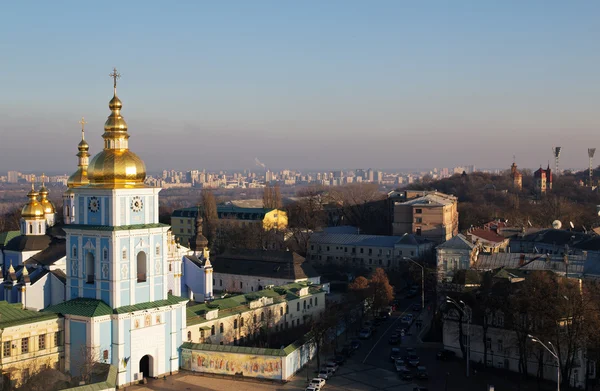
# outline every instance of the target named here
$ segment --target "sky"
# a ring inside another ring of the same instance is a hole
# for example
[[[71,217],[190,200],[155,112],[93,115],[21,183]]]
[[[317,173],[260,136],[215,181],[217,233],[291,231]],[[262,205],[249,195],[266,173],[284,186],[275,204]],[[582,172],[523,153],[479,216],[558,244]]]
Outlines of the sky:
[[[74,172],[81,117],[86,117],[86,136],[93,155],[99,152],[113,86],[109,74],[115,66],[122,75],[118,89],[130,135],[130,149],[143,158],[149,171],[165,169],[222,169],[253,168],[256,157],[270,168],[429,168],[473,164],[479,167],[509,167],[515,155],[519,167],[536,168],[552,159],[552,146],[562,146],[561,167],[587,167],[587,147],[600,147],[600,1],[507,0],[433,1],[353,1],[349,0],[287,1],[132,1],[122,2],[42,1],[2,3],[0,14],[0,170]]]

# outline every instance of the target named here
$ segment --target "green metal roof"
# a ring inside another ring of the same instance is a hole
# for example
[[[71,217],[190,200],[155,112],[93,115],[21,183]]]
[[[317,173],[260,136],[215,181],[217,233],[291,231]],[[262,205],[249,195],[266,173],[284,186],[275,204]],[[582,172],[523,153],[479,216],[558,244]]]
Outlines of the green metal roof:
[[[140,303],[135,305],[131,305],[115,308],[113,312],[116,314],[119,314],[155,308],[164,306],[173,305],[188,301],[188,299],[172,295],[168,295],[168,298],[165,300],[161,300],[150,302]]]
[[[104,366],[109,366],[108,370],[104,372],[104,375],[94,383],[86,385],[66,389],[63,391],[100,391],[110,389],[114,389],[116,386],[118,371],[117,367],[109,364],[98,363],[95,365]]]
[[[0,329],[26,324],[33,323],[40,321],[53,319],[57,319],[58,315],[54,313],[46,313],[22,309],[22,305],[19,303],[11,304],[5,301],[0,301]]]
[[[152,223],[150,224],[142,224],[130,225],[114,226],[96,225],[74,224],[65,225],[63,228],[65,231],[70,230],[83,230],[106,231],[114,231],[131,230],[144,229],[166,227],[170,227],[169,225],[161,223]]]
[[[43,311],[49,312],[87,317],[95,317],[109,315],[113,313],[111,307],[101,300],[82,298],[76,298],[47,308]]]
[[[20,231],[6,231],[0,233],[0,247],[4,247],[10,240],[20,235]]]

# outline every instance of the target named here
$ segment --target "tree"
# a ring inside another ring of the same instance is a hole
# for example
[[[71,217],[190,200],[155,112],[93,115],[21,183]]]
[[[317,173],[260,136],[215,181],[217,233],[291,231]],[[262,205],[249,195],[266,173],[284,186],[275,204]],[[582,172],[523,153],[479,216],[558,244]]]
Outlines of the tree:
[[[371,183],[353,183],[348,185],[333,187],[326,196],[326,201],[336,207],[341,215],[345,225],[350,225],[358,227],[364,232],[381,233],[386,233],[389,231],[388,226],[388,209],[385,195],[379,191],[377,184]]]
[[[310,326],[310,330],[309,334],[315,344],[317,361],[317,367],[321,368],[320,357],[320,351],[322,346],[326,341],[328,336],[338,321],[338,313],[329,308],[318,317],[311,316],[309,324]]]
[[[388,277],[383,268],[377,268],[368,283],[368,288],[371,299],[371,307],[374,315],[378,313],[387,306],[393,300],[394,296],[393,287],[389,283]]]
[[[280,209],[282,206],[282,201],[280,189],[279,185],[277,183],[273,188],[268,184],[264,187],[263,198],[263,207],[269,209]]]
[[[92,347],[82,346],[80,348],[80,360],[73,364],[78,365],[79,373],[79,377],[84,384],[90,384],[91,381],[96,369],[97,364],[101,362],[102,358],[99,350]]]
[[[362,324],[366,302],[370,295],[369,292],[369,282],[364,276],[358,276],[353,282],[349,284],[348,288],[351,294],[350,297],[353,302],[358,304],[359,311],[360,317],[360,323]]]
[[[216,200],[214,194],[211,190],[203,189],[201,195],[201,200],[200,200],[203,217],[203,222],[204,226],[203,229],[203,233],[208,240],[209,248],[213,247],[217,238],[218,220],[217,207]]]

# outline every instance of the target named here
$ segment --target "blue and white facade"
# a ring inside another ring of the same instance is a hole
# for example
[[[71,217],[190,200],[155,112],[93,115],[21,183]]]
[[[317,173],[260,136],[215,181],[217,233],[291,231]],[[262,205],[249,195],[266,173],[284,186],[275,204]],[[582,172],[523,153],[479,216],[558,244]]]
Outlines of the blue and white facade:
[[[141,375],[155,377],[177,372],[179,367],[179,348],[182,342],[183,330],[186,326],[185,299],[168,294],[168,226],[158,222],[158,194],[161,189],[144,186],[143,162],[128,150],[126,125],[120,114],[121,103],[115,95],[110,105],[112,113],[105,125],[105,148],[92,162],[89,169],[89,184],[70,188],[67,200],[72,208],[69,224],[63,226],[66,233],[66,302],[58,306],[65,317],[65,367],[75,376],[79,375],[85,359],[92,355],[94,359],[112,364],[118,368],[118,387],[141,379]],[[106,169],[106,162],[102,172],[94,171],[94,160],[107,157],[114,163],[114,173]],[[132,169],[135,178],[128,182],[110,181],[105,178],[122,178],[130,175]],[[132,159],[138,159],[137,166],[131,164]]]

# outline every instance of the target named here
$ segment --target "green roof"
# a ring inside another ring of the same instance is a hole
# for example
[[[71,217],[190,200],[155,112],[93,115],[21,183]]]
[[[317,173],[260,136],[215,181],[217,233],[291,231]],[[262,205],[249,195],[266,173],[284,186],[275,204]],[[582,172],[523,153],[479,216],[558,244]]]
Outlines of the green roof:
[[[116,386],[118,371],[117,367],[112,365],[102,363],[98,363],[95,365],[102,366],[109,366],[108,370],[103,371],[102,376],[94,383],[86,385],[66,389],[63,391],[98,391],[110,389],[114,389]]]
[[[114,231],[131,230],[144,229],[166,227],[170,227],[169,225],[161,223],[153,223],[149,224],[142,224],[130,225],[114,226],[96,225],[74,224],[65,225],[63,228],[65,230],[83,230],[106,231]]]
[[[140,303],[138,304],[119,307],[114,309],[114,314],[119,314],[155,308],[164,306],[173,305],[188,301],[188,299],[172,295],[169,294],[167,300],[161,300],[150,302]]]
[[[227,345],[209,344],[199,344],[186,342],[182,344],[181,348],[195,350],[223,352],[244,354],[253,355],[285,356],[288,354],[283,349],[273,349],[259,348],[240,346]]]
[[[15,326],[32,323],[45,320],[57,319],[59,315],[52,313],[46,313],[35,311],[22,309],[22,305],[19,303],[11,304],[5,301],[0,301],[0,329]]]
[[[20,235],[20,231],[8,231],[4,232],[0,232],[0,247],[4,247],[10,240]]]
[[[82,298],[76,298],[47,308],[43,311],[50,312],[87,317],[95,317],[109,315],[113,313],[111,307],[101,300]]]
[[[45,311],[63,314],[74,315],[86,317],[94,317],[115,314],[120,314],[176,304],[187,301],[188,299],[172,295],[168,295],[168,299],[142,303],[134,305],[123,306],[113,309],[103,301],[95,299],[79,298],[48,307]]]

